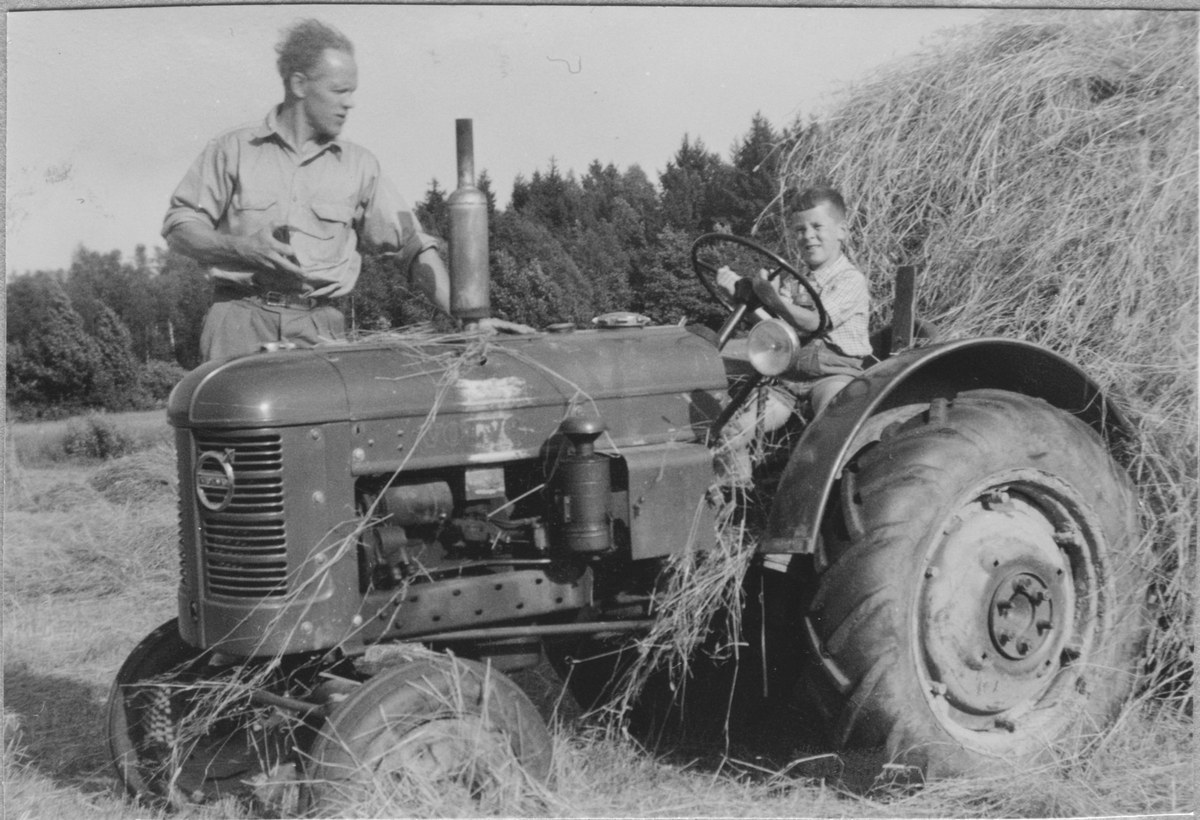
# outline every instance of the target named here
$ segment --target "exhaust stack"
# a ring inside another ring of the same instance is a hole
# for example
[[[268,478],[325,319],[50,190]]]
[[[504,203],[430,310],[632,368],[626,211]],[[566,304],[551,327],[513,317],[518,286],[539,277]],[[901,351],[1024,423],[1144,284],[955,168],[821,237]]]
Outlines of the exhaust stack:
[[[468,322],[490,316],[490,295],[487,197],[475,184],[472,119],[456,119],[458,187],[448,198],[449,220],[449,254],[451,289],[451,312],[455,317]]]

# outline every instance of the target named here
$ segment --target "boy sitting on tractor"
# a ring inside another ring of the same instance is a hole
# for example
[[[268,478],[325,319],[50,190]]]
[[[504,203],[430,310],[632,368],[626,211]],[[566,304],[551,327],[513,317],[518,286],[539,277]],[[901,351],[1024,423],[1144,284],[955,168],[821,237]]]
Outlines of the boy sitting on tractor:
[[[728,446],[724,469],[738,479],[750,479],[748,444],[758,431],[778,430],[795,410],[800,396],[809,395],[814,417],[821,413],[839,391],[854,378],[873,351],[868,338],[869,294],[866,277],[851,262],[844,249],[847,234],[845,202],[837,189],[819,185],[802,191],[794,200],[790,225],[800,245],[799,256],[806,267],[828,316],[827,327],[822,330],[820,317],[805,289],[786,277],[770,280],[766,270],[760,270],[757,277],[743,277],[726,266],[717,271],[717,284],[732,295],[740,288],[752,288],[759,301],[803,336],[813,337],[807,344],[818,348],[820,365],[811,381],[785,382],[787,389],[768,387],[760,401],[750,402],[728,422],[722,434]]]

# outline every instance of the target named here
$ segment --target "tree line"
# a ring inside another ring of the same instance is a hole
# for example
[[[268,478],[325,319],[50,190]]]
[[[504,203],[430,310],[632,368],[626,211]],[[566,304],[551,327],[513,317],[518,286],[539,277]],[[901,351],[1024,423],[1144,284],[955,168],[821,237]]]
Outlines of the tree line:
[[[734,141],[728,159],[687,135],[655,182],[636,164],[624,170],[594,160],[581,176],[559,169],[556,162],[514,181],[509,207],[499,210],[486,170],[476,182],[488,199],[492,315],[540,328],[559,321],[583,325],[596,315],[615,310],[634,310],[659,323],[692,322],[716,326],[724,315],[692,275],[688,250],[696,236],[714,230],[754,236],[769,248],[777,246],[782,236],[769,208],[778,193],[780,167],[803,135],[799,124],[778,131],[759,113],[746,133]],[[169,250],[138,247],[132,260],[79,247],[66,271],[40,271],[14,277],[7,283],[7,396],[10,416],[64,415],[94,408],[113,411],[161,406],[173,384],[200,361],[199,336],[212,293],[201,265]],[[349,328],[358,335],[438,320],[431,305],[397,274],[388,258],[366,249],[358,287],[341,304]],[[434,179],[415,209],[428,232],[448,236],[448,192]]]

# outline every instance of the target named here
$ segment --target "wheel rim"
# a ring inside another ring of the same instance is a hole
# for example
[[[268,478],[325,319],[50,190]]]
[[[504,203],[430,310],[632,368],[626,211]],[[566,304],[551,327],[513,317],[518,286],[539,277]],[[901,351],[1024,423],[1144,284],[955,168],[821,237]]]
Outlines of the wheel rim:
[[[436,717],[413,728],[392,726],[371,743],[365,759],[367,770],[374,772],[376,781],[389,781],[397,790],[436,791],[441,800],[471,801],[484,805],[497,799],[506,782],[521,769],[506,734],[479,715],[462,714]]]
[[[953,733],[979,737],[981,732],[1013,732],[1045,718],[1034,707],[1068,687],[1087,657],[1100,615],[1097,529],[1070,486],[1037,471],[1023,470],[995,477],[964,494],[935,537],[924,562],[914,626],[919,669],[927,697],[942,724]]]

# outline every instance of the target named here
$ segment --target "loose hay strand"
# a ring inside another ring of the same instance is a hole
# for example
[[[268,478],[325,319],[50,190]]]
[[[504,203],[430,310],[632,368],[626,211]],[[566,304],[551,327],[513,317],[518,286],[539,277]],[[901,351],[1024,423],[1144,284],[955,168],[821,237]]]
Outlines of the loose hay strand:
[[[1177,685],[1179,670],[1192,668],[1197,496],[1197,349],[1200,326],[1197,183],[1200,169],[1196,16],[1191,12],[1003,12],[853,86],[838,106],[791,145],[780,179],[781,189],[828,181],[841,189],[850,205],[853,247],[872,284],[873,320],[890,321],[890,281],[898,263],[921,268],[919,314],[937,324],[944,338],[1000,336],[1033,341],[1074,360],[1127,415],[1138,442],[1126,465],[1137,482],[1149,536],[1137,549],[1141,563],[1151,567],[1161,618],[1149,653],[1163,685],[1190,704],[1191,692]]]

